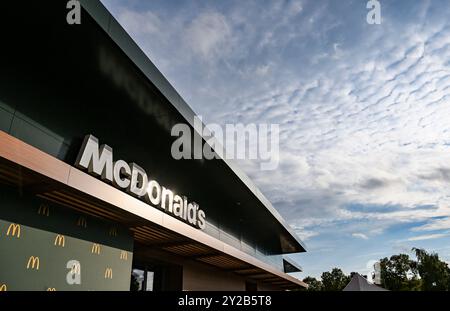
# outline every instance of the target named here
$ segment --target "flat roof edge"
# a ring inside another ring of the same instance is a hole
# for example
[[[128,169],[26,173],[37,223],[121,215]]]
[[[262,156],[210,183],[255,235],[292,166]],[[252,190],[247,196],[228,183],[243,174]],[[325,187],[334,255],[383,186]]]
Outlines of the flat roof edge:
[[[84,0],[80,0],[81,5],[98,24],[134,63],[141,71],[158,89],[190,125],[197,131],[193,124],[195,113],[158,69],[145,54],[142,50],[100,1]],[[241,170],[235,162],[229,159],[220,158],[225,162],[229,168],[233,171],[244,185],[248,188],[273,216],[292,239],[297,249],[296,252],[306,252],[306,246],[273,206],[246,174]],[[197,133],[201,136],[201,133]]]
[[[294,260],[293,259],[288,257],[289,256],[283,256],[283,261],[287,262],[289,264],[298,270],[298,271],[295,272],[303,272],[303,268]]]

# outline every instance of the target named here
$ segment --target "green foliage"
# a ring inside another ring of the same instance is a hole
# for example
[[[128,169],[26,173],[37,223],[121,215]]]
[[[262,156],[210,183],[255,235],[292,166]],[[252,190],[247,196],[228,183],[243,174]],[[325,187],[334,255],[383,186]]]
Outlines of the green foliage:
[[[307,290],[310,291],[342,291],[346,286],[350,282],[351,278],[350,276],[344,274],[342,270],[338,268],[334,268],[329,272],[324,272],[321,276],[321,280],[317,280],[316,278],[309,276],[302,280],[309,286]]]
[[[307,277],[302,281],[305,282],[309,286],[307,290],[310,291],[322,291],[323,289],[323,285],[321,281],[313,277]]]
[[[341,291],[350,281],[350,276],[345,275],[341,269],[335,268],[331,271],[322,273],[321,280],[317,280],[316,278],[307,276],[303,281],[309,286],[307,291]]]
[[[450,291],[450,269],[447,263],[439,259],[438,253],[429,253],[422,249],[412,248],[417,260],[412,259],[406,254],[393,255],[389,258],[384,258],[380,260],[381,286],[392,291]],[[335,267],[332,271],[322,273],[321,280],[311,277],[306,277],[303,281],[309,285],[308,291],[341,291],[350,282],[351,277],[344,274],[342,270]]]
[[[418,286],[414,282],[410,282],[410,280],[417,280],[415,265],[414,261],[410,259],[408,255],[404,254],[400,254],[398,255],[394,255],[389,258],[384,258],[380,260],[381,276],[381,286],[388,290],[399,291],[407,291],[412,290],[413,286]]]
[[[444,291],[449,290],[450,280],[450,270],[447,264],[439,259],[438,254],[432,253],[428,253],[422,249],[413,248],[417,261],[411,260],[408,255],[403,254],[391,256],[391,258],[384,258],[380,260],[381,278],[382,286],[387,289],[395,291]]]
[[[417,266],[416,268],[419,274],[422,281],[421,286],[422,291],[445,291],[449,290],[450,280],[450,270],[447,264],[439,259],[438,254],[434,253],[428,253],[422,249],[413,248],[417,258]]]
[[[345,287],[350,281],[350,276],[345,275],[342,270],[338,268],[334,268],[331,272],[324,272],[321,277],[322,278],[323,290],[326,291],[340,291],[345,288]]]

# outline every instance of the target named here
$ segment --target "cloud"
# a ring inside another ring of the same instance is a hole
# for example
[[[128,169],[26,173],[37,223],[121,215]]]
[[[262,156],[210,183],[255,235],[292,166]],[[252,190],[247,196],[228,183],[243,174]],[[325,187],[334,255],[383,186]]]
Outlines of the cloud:
[[[442,217],[444,218],[431,219],[425,224],[424,225],[413,228],[412,231],[430,231],[441,230],[450,229],[450,217]]]
[[[427,175],[419,175],[419,179],[420,178],[427,180],[436,181],[450,182],[450,168],[446,167],[441,167],[443,168],[438,168],[431,173]]]
[[[152,12],[148,11],[141,13],[125,9],[124,9],[119,16],[119,19],[122,23],[127,25],[127,31],[132,35],[151,35],[156,34],[161,30],[162,26],[161,22],[158,16]]]
[[[388,181],[380,179],[374,178],[370,178],[360,184],[360,187],[367,190],[377,189],[386,187],[389,183]]]
[[[190,47],[195,54],[202,58],[209,59],[219,56],[230,48],[232,35],[232,31],[224,15],[216,12],[205,12],[196,17],[188,26],[185,32],[185,39],[186,45]]]
[[[352,235],[353,237],[365,240],[368,240],[369,239],[368,236],[362,233],[353,233]]]
[[[408,239],[408,241],[420,241],[425,240],[436,239],[448,236],[450,235],[449,233],[437,233],[439,234],[434,234],[424,235],[416,236]]]
[[[297,15],[303,11],[303,6],[302,1],[294,0],[296,1],[291,1],[291,3],[289,9],[290,14],[295,15]]]
[[[305,230],[305,228],[304,227],[294,226],[296,225],[292,226],[292,227],[298,236],[304,241],[306,241],[318,235],[319,233],[320,232],[309,230]]]

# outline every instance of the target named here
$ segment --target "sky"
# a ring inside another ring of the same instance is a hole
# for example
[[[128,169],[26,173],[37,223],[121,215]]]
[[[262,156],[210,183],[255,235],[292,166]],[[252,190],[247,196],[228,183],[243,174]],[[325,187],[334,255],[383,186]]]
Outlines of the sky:
[[[327,1],[323,0],[230,0],[226,1],[174,0],[101,0],[197,114],[207,123],[280,124],[280,163],[275,171],[262,171],[257,161],[241,161],[237,162],[306,244],[308,252],[291,256],[305,269],[297,277],[320,276],[322,272],[339,266],[346,274],[354,271],[367,274],[375,260],[400,253],[410,253],[413,246],[437,252],[445,260],[450,262],[450,21],[450,3],[445,0],[381,0],[382,24],[370,26],[366,21],[366,0]]]

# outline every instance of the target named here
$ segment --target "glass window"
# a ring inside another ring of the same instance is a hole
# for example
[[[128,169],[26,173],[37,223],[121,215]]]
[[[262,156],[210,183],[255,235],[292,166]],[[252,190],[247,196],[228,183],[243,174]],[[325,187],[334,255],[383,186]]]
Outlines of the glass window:
[[[130,290],[133,291],[153,291],[154,285],[154,272],[152,271],[138,269],[134,269],[132,270],[131,281]]]

